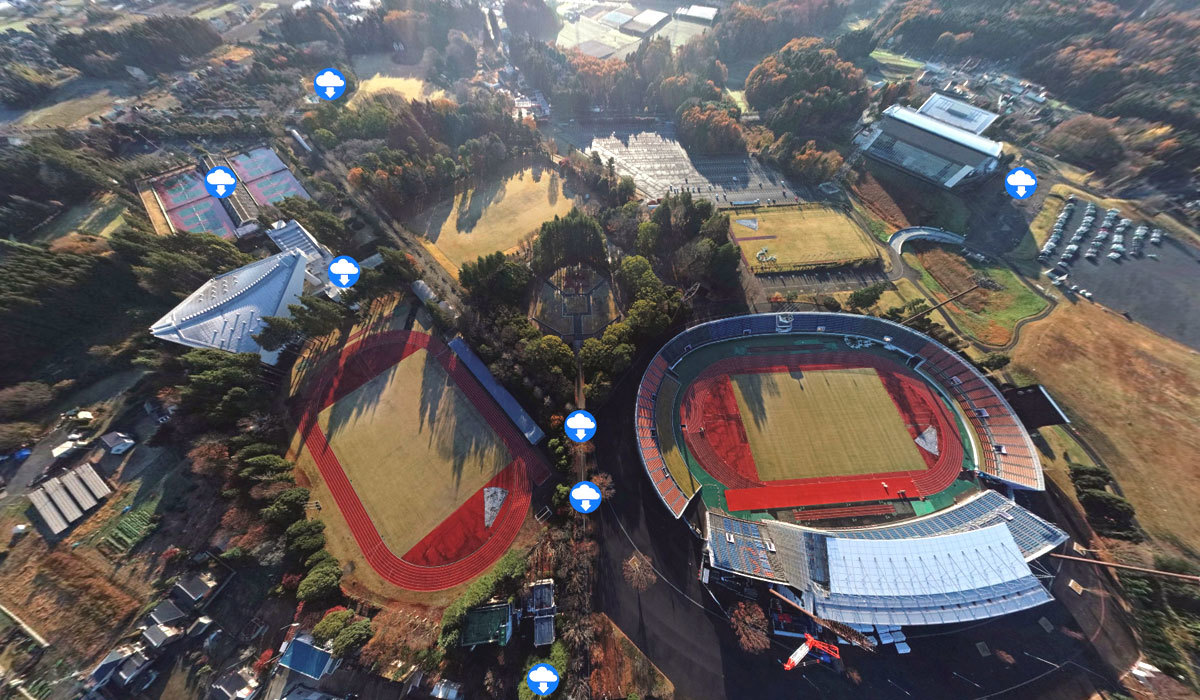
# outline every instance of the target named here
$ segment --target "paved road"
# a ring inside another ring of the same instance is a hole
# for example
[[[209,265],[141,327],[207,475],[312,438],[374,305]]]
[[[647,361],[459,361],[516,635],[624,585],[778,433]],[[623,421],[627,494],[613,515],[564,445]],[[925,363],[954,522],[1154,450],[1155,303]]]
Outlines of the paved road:
[[[678,699],[726,700],[814,697],[835,698],[980,698],[1022,684],[1006,697],[1075,697],[1091,683],[1112,684],[1092,672],[1105,673],[1093,650],[1061,630],[1078,628],[1063,604],[1054,603],[1021,613],[977,623],[910,630],[912,653],[902,658],[889,648],[873,655],[843,647],[844,660],[863,678],[858,686],[824,666],[792,673],[782,671],[781,661],[792,649],[781,641],[764,655],[747,655],[738,648],[720,607],[698,581],[701,545],[684,522],[674,520],[656,496],[636,454],[630,412],[638,379],[648,358],[644,358],[615,386],[612,399],[595,414],[600,428],[595,439],[597,464],[613,474],[617,493],[600,512],[600,558],[596,585],[597,609],[607,614],[676,685]],[[636,547],[650,556],[660,574],[660,581],[639,596],[622,578],[621,564]],[[1065,578],[1055,587],[1055,595],[1064,596]],[[984,642],[989,655],[981,655],[977,643]],[[1067,687],[1075,694],[1053,695]],[[1045,619],[1053,631],[1044,630],[1041,620]],[[1011,655],[1010,662],[995,649]]]

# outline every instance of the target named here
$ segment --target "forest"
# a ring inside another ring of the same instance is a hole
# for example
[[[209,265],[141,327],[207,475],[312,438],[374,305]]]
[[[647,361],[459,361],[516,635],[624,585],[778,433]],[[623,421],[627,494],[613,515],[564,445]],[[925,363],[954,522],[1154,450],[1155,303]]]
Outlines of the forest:
[[[1049,85],[1053,92],[1102,117],[1132,118],[1145,123],[1132,125],[1125,137],[1125,147],[1141,152],[1142,165],[1150,176],[1175,177],[1188,174],[1200,157],[1200,63],[1196,59],[1195,39],[1200,35],[1200,8],[1178,4],[1172,13],[1132,15],[1124,4],[1093,0],[1070,3],[1041,0],[1000,4],[983,0],[904,0],[888,7],[873,26],[880,41],[894,41],[896,48],[921,56],[955,58],[974,56],[998,60],[1016,59],[1021,76]],[[1096,124],[1073,124],[1063,137],[1068,141],[1086,140]]]
[[[183,67],[183,59],[203,55],[220,45],[223,41],[209,22],[191,17],[154,16],[117,31],[103,30],[88,30],[78,34],[69,32],[60,34],[53,47],[53,54],[58,61],[93,77],[124,77],[126,65],[138,67],[149,73],[177,70]]]

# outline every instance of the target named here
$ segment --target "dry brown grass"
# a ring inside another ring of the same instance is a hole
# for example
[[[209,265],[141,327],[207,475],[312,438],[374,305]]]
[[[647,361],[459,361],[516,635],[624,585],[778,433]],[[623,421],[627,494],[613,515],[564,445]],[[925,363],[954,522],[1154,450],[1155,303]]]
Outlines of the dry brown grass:
[[[102,557],[60,549],[52,550],[37,534],[29,534],[16,543],[0,567],[0,600],[64,655],[78,662],[87,661],[102,653],[110,646],[139,609],[140,601],[149,595],[148,591],[131,589],[112,583],[113,571],[108,570]],[[0,525],[8,533],[16,520],[6,518]]]
[[[1013,354],[1015,370],[1038,379],[1064,405],[1084,439],[1098,451],[1137,510],[1139,521],[1152,534],[1200,553],[1200,482],[1200,354],[1095,304],[1062,304],[1046,319],[1027,325]]]

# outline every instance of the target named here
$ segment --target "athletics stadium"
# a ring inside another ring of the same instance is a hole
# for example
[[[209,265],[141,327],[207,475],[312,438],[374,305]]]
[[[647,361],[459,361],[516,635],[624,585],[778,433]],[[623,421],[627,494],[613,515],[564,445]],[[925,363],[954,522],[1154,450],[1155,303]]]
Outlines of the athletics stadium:
[[[1067,534],[1011,500],[1017,490],[1044,490],[1042,467],[1030,437],[1001,393],[964,358],[916,330],[882,319],[851,314],[814,312],[746,315],[699,324],[675,336],[654,356],[639,385],[634,422],[642,462],[662,503],[677,518],[685,517],[704,538],[704,579],[758,580],[813,617],[863,631],[891,631],[903,626],[953,623],[988,618],[1034,607],[1052,600],[1035,560],[1066,541]],[[776,603],[772,616],[778,628],[782,616]]]

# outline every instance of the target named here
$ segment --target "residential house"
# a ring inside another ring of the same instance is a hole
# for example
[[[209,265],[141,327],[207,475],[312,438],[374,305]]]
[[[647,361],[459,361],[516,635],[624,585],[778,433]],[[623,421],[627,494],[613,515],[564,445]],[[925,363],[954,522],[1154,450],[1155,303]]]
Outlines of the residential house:
[[[129,435],[122,432],[113,431],[102,436],[101,441],[109,453],[116,455],[122,454],[134,446],[137,442]]]

